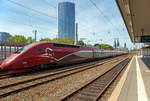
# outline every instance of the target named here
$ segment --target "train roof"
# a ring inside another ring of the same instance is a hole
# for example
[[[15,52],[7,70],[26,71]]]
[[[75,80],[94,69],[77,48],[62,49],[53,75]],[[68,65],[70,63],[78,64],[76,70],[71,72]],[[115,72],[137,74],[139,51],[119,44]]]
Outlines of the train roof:
[[[30,47],[43,44],[52,44],[57,47],[62,47],[75,48],[86,48],[95,49],[99,49],[95,47],[90,47],[78,45],[67,44],[63,43],[51,42],[45,41],[41,41],[43,42],[38,42],[30,44],[32,46]]]

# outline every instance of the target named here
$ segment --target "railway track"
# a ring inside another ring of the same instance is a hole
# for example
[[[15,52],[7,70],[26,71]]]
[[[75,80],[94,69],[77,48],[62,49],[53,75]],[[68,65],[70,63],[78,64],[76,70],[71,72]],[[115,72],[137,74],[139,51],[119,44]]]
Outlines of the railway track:
[[[0,74],[0,80],[5,79],[12,77],[13,76],[8,75],[10,74],[4,73],[2,74]]]
[[[37,86],[43,84],[47,83],[54,80],[60,79],[67,76],[72,75],[76,73],[84,71],[91,68],[99,66],[105,63],[112,63],[119,62],[117,61],[122,59],[120,58],[116,58],[118,59],[110,59],[110,60],[98,63],[94,63],[89,65],[80,66],[77,68],[69,69],[53,73],[43,76],[35,78],[22,81],[14,83],[1,86],[0,87],[0,98],[2,98],[10,95],[13,94],[29,89]],[[124,58],[123,56],[122,58]]]
[[[130,58],[128,58],[122,61],[113,68],[106,72],[102,75],[98,76],[94,79],[85,83],[85,84],[78,89],[65,96],[61,99],[59,100],[62,101],[98,101],[98,100],[101,96],[107,89],[109,86],[115,79],[128,63],[130,60]]]

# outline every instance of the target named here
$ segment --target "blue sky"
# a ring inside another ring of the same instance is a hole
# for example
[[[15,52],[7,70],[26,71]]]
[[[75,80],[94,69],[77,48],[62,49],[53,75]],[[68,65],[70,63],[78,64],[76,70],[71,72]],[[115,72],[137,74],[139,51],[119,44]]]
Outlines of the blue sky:
[[[54,38],[57,36],[58,28],[58,23],[57,18],[58,12],[57,8],[59,2],[68,1],[66,0],[0,0],[0,20],[1,18],[0,25],[0,32],[8,32],[12,34],[13,35],[23,35],[27,37],[32,36],[30,37],[34,37],[34,34],[31,32],[36,29],[38,32],[38,37],[37,39],[49,37],[50,38]],[[67,0],[73,2],[76,4],[76,21],[79,25],[79,39],[84,38],[85,38],[84,42],[92,44],[98,43],[102,38],[102,43],[105,43],[113,45],[114,44],[113,40],[115,39],[113,38],[119,38],[119,40],[122,47],[125,42],[127,43],[127,47],[131,48],[132,46],[131,42],[126,29],[123,21],[117,6],[115,2],[115,0],[93,0],[96,4],[99,9],[99,10],[89,1],[91,0]],[[42,13],[38,13],[19,6],[9,1],[13,1],[23,5],[26,7],[33,9]]]

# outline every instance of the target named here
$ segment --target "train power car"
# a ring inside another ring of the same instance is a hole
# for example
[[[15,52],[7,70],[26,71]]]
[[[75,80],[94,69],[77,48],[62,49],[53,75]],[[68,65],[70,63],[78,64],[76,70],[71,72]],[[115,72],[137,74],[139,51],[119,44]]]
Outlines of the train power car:
[[[92,60],[98,58],[104,58],[112,56],[123,55],[121,54],[126,54],[125,52],[121,52],[106,50],[100,50],[97,48],[81,46],[65,44],[56,43],[48,42],[37,42],[39,43],[35,43],[27,45],[24,47],[18,50],[13,54],[8,57],[3,61],[1,65],[1,69],[8,71],[12,73],[17,73],[30,71],[34,68],[49,64],[49,65],[52,64],[58,65],[75,63],[80,61]]]

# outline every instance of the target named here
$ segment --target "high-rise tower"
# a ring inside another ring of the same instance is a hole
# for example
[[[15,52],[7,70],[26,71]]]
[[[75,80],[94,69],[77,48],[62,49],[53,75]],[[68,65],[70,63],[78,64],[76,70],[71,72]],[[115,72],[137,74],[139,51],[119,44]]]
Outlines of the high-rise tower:
[[[58,9],[58,38],[67,38],[71,37],[74,41],[75,39],[75,4],[70,2],[61,2],[60,4],[59,2]]]

